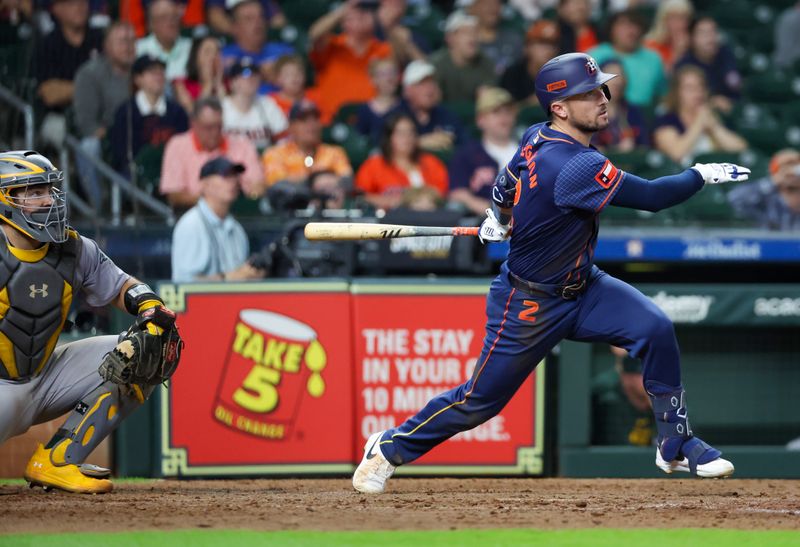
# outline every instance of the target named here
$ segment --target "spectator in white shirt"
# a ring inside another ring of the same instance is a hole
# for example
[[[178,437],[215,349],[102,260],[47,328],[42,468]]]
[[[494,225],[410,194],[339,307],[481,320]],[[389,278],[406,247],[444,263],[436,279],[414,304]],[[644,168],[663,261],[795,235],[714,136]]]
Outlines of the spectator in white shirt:
[[[148,22],[151,34],[137,41],[136,48],[136,56],[149,55],[161,59],[166,65],[166,77],[169,82],[186,76],[186,68],[191,46],[191,39],[180,36],[181,7],[172,0],[153,0],[148,7]]]
[[[223,112],[223,126],[225,133],[245,136],[255,145],[258,150],[262,151],[276,142],[288,128],[288,123],[285,115],[281,109],[271,97],[258,95],[258,90],[261,83],[261,78],[257,68],[249,58],[244,58],[235,62],[229,71],[229,82],[231,93],[222,100]]]

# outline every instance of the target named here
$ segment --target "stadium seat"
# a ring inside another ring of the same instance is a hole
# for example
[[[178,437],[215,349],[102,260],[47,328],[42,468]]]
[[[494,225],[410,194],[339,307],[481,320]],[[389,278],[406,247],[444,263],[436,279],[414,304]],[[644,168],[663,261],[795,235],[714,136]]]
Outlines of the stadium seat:
[[[341,123],[351,127],[355,126],[358,111],[364,103],[359,102],[355,103],[346,103],[341,105],[334,117],[332,124]]]
[[[744,91],[745,96],[752,101],[757,102],[787,102],[800,99],[800,76],[795,76],[790,72],[784,71],[770,70],[760,74],[756,74],[749,76],[745,82]]]
[[[164,148],[163,146],[159,146],[145,145],[140,149],[135,158],[136,169],[137,173],[137,186],[142,189],[150,195],[157,196],[160,178]]]
[[[542,122],[547,120],[547,116],[541,106],[537,105],[530,105],[521,109],[518,114],[517,119],[518,123],[527,127],[534,124]]]
[[[329,0],[305,0],[301,1],[282,2],[281,8],[288,21],[297,27],[307,29],[319,18],[327,13],[331,7]]]
[[[708,223],[712,222],[717,223],[728,221],[734,218],[734,213],[727,199],[727,190],[724,185],[707,185],[688,200],[670,209],[673,217],[678,221],[689,222]]]
[[[431,52],[440,48],[444,43],[443,27],[444,23],[445,15],[437,6],[421,2],[409,8],[409,18],[408,26],[425,40]]]
[[[457,116],[463,124],[467,126],[475,123],[475,101],[451,101],[443,104],[443,105]]]

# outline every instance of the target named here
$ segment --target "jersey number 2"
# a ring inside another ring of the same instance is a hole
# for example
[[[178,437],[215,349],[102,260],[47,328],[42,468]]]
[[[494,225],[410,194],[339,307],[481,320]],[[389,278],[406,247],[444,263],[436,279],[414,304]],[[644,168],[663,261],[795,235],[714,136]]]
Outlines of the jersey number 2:
[[[519,319],[533,323],[537,320],[535,315],[539,309],[539,305],[537,302],[530,300],[523,300],[523,305],[526,307],[521,311],[519,312],[518,317]]]

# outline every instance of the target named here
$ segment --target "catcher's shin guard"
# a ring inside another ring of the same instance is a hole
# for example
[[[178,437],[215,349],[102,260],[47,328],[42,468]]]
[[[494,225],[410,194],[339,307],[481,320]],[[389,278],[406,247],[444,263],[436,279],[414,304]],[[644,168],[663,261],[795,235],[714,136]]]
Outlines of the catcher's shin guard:
[[[138,388],[138,391],[128,386],[122,386],[109,382],[105,382],[77,403],[64,424],[45,447],[52,450],[50,457],[54,465],[81,464],[97,445],[114,430],[125,417],[142,403],[145,398],[152,392],[152,387]]]

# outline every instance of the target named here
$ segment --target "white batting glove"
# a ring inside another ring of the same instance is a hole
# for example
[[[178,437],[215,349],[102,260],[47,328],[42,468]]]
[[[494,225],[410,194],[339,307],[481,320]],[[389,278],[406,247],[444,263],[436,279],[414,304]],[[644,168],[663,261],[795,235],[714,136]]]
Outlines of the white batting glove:
[[[507,239],[510,231],[510,225],[501,224],[496,217],[492,209],[486,209],[487,218],[481,224],[478,236],[481,242],[482,243],[503,241]]]
[[[718,163],[700,164],[698,163],[691,167],[695,170],[703,177],[705,184],[714,184],[747,180],[751,171],[748,168],[729,163]]]

